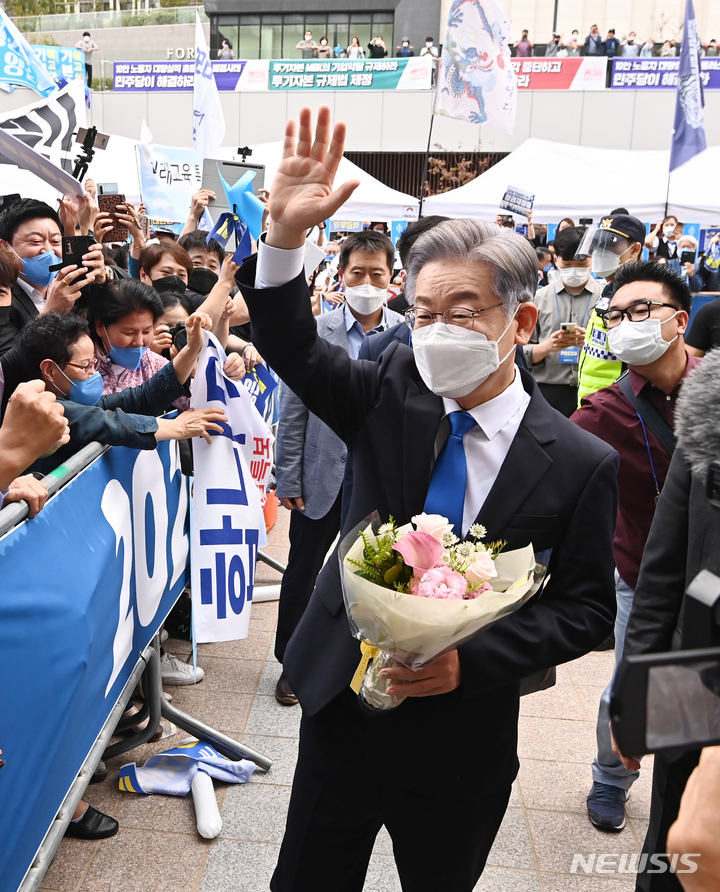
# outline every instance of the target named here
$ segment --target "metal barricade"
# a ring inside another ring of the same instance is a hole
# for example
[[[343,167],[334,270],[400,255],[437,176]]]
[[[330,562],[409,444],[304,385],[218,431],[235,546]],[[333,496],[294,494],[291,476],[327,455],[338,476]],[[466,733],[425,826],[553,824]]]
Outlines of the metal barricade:
[[[198,739],[205,740],[226,757],[234,760],[247,759],[266,771],[270,769],[273,761],[167,703],[163,695],[158,633],[139,659],[101,731],[83,764],[17,892],[36,892],[53,858],[76,808],[82,797],[99,762],[103,759],[110,759],[149,741],[163,717]],[[51,496],[106,452],[110,447],[97,443],[90,443],[43,479]],[[149,715],[148,723],[145,729],[113,744],[109,741],[122,723],[122,716],[135,689],[142,678],[145,703],[140,714],[133,715],[132,722],[137,723]],[[0,538],[28,517],[29,505],[24,501],[11,504],[0,511]],[[260,558],[282,572],[285,568],[272,558],[259,554]]]

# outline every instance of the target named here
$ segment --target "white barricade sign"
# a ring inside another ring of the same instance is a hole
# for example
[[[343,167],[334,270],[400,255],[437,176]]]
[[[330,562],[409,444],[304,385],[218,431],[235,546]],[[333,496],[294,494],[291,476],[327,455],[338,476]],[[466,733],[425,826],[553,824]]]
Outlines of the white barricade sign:
[[[245,387],[228,379],[222,371],[225,353],[215,337],[205,331],[205,342],[193,384],[191,404],[193,408],[215,407],[223,409],[228,418],[222,434],[214,433],[210,445],[201,437],[193,438],[194,478],[191,521],[191,560],[192,602],[196,640],[201,643],[247,638],[258,548],[267,543],[263,511],[266,499],[265,486],[270,473],[272,436]]]

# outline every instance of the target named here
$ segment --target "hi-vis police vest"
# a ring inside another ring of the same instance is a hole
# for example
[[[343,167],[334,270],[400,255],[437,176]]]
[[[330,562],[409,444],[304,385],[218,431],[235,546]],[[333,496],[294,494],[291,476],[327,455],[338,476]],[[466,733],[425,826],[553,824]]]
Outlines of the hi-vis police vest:
[[[587,326],[585,342],[580,356],[578,370],[578,407],[583,398],[615,382],[622,372],[623,364],[609,349],[607,339],[608,334],[605,326],[597,311],[606,309],[609,304],[610,297],[604,296],[598,299]]]

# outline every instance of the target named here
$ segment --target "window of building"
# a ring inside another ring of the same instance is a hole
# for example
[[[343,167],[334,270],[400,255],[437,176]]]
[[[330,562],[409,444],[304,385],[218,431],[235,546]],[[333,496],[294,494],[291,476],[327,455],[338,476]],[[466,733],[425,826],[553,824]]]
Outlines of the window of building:
[[[367,58],[369,41],[378,35],[382,36],[390,56],[394,55],[393,14],[385,12],[371,13],[325,13],[257,15],[244,14],[211,16],[211,56],[215,58],[224,38],[231,42],[237,59],[301,59],[303,53],[296,47],[309,29],[318,45],[322,36],[327,36],[329,45],[340,52],[346,49],[354,36],[358,38]]]

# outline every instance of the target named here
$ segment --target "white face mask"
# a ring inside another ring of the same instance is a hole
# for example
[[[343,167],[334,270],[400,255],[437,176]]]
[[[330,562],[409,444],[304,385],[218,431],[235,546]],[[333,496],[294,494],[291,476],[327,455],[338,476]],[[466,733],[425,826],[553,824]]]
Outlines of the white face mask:
[[[477,388],[515,352],[515,346],[500,361],[497,341],[491,341],[480,332],[440,322],[412,330],[412,345],[415,361],[423,381],[434,394],[453,399],[463,398]],[[498,340],[502,339],[515,317],[514,313]]]
[[[603,248],[599,248],[592,252],[592,264],[591,271],[597,275],[604,278],[614,274],[624,263],[622,259],[624,252],[619,255],[609,250]]]
[[[675,226],[667,226],[663,227],[663,232],[664,236],[668,239],[673,239],[675,231]]]
[[[571,267],[567,268],[561,268],[559,271],[563,284],[572,288],[581,287],[587,282],[590,276],[590,270],[586,267]]]
[[[367,284],[358,286],[345,288],[345,297],[347,302],[351,309],[362,315],[370,315],[382,307],[388,297],[388,290],[380,288]]]
[[[666,320],[648,319],[638,322],[622,321],[619,326],[608,330],[608,346],[617,358],[631,366],[641,366],[649,364],[657,360],[663,356],[669,347],[680,335],[676,335],[671,341],[667,341],[663,338],[661,326],[678,315],[678,311]]]

